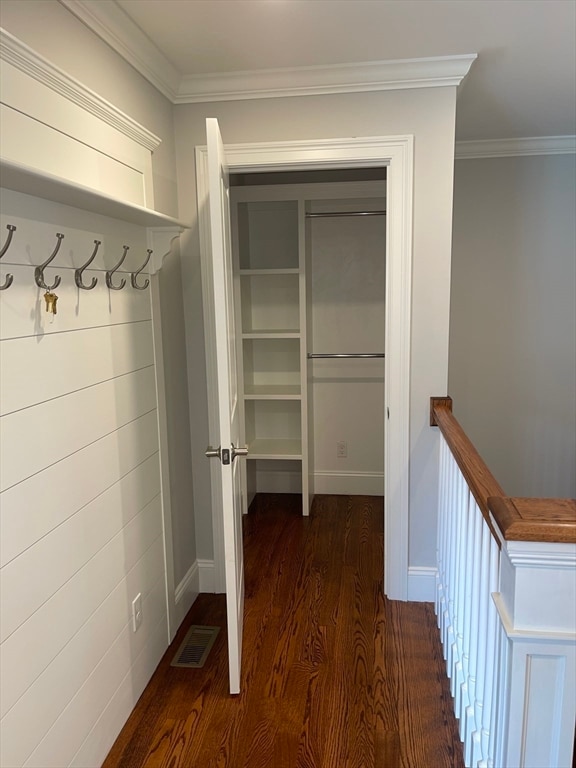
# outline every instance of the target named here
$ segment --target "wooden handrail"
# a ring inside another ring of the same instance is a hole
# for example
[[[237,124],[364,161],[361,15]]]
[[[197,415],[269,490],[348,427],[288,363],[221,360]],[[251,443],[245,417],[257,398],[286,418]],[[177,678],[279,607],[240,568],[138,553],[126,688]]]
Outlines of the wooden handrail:
[[[500,486],[452,413],[452,399],[448,397],[431,397],[430,402],[430,425],[439,427],[480,509],[496,540],[535,541],[565,543],[576,543],[576,500],[570,499],[509,498]],[[495,531],[494,520],[500,534]]]
[[[564,543],[576,543],[576,500],[572,499],[553,498],[549,499],[537,498],[512,498],[490,497],[487,502],[493,517],[506,540],[523,541],[534,541]]]
[[[481,511],[484,518],[496,540],[500,545],[500,538],[496,531],[490,515],[490,510],[488,506],[488,497],[505,497],[505,493],[490,471],[478,452],[452,413],[452,399],[448,397],[431,397],[430,402],[430,425],[439,427]]]

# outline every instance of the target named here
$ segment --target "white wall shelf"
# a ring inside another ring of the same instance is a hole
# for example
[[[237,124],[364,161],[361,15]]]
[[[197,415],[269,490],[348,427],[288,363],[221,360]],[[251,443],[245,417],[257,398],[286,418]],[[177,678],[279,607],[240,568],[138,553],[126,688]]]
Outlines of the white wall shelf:
[[[77,208],[144,227],[175,227],[186,228],[189,226],[174,218],[145,207],[124,201],[93,189],[5,159],[0,159],[1,186],[8,189]]]

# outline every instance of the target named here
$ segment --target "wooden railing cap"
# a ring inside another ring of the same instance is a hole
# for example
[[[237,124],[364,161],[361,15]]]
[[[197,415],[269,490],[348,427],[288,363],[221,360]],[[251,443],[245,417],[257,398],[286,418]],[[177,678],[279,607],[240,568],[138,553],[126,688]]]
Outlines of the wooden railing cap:
[[[555,498],[530,498],[488,497],[488,507],[505,539],[511,541],[534,541],[558,543],[576,543],[576,500]]]

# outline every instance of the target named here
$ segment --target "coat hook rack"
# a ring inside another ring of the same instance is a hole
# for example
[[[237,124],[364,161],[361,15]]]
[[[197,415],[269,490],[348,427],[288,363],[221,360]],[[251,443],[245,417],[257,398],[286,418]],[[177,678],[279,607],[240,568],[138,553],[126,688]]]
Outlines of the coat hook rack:
[[[5,243],[2,248],[0,252],[0,259],[4,256],[8,249],[11,243],[13,235],[17,228],[13,225],[9,224],[7,226],[8,231],[8,235]],[[7,274],[4,284],[0,286],[0,290],[4,290],[10,287],[13,281],[13,277],[12,274]]]
[[[52,291],[61,284],[61,277],[56,274],[54,283],[51,286],[47,285],[44,279],[44,271],[47,267],[55,258],[60,248],[62,240],[64,239],[64,235],[58,232],[56,235],[58,241],[52,254],[44,263],[37,267],[35,269],[34,275],[36,284],[41,288],[47,291]]]
[[[149,249],[147,251],[147,256],[144,262],[140,268],[135,272],[131,274],[131,283],[132,287],[138,290],[144,290],[149,287],[150,282],[148,278],[146,278],[143,285],[137,285],[137,279],[138,275],[142,272],[147,265],[151,257],[153,250]]]
[[[92,290],[97,284],[97,277],[92,277],[90,285],[84,285],[82,276],[84,271],[93,261],[97,254],[101,241],[97,240],[94,240],[95,247],[91,256],[87,262],[81,267],[75,270],[74,277],[75,275],[75,282],[78,288],[86,290]]]
[[[120,260],[117,264],[112,270],[106,271],[105,278],[106,284],[109,289],[114,290],[119,290],[123,289],[126,284],[126,280],[122,277],[120,284],[117,286],[113,285],[112,281],[112,277],[114,273],[118,270],[123,263],[129,250],[129,246],[123,245],[123,254]]]

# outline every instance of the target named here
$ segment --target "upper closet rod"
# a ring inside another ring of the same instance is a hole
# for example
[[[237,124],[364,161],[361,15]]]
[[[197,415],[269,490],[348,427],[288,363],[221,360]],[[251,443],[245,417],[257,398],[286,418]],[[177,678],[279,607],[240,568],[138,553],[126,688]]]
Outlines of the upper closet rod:
[[[386,354],[382,353],[335,353],[331,354],[315,353],[308,353],[307,356],[308,359],[319,358],[384,358]]]
[[[382,216],[386,215],[386,211],[382,210],[376,210],[372,211],[364,211],[320,212],[315,213],[313,212],[308,212],[305,214],[306,218],[333,217],[356,216]]]

